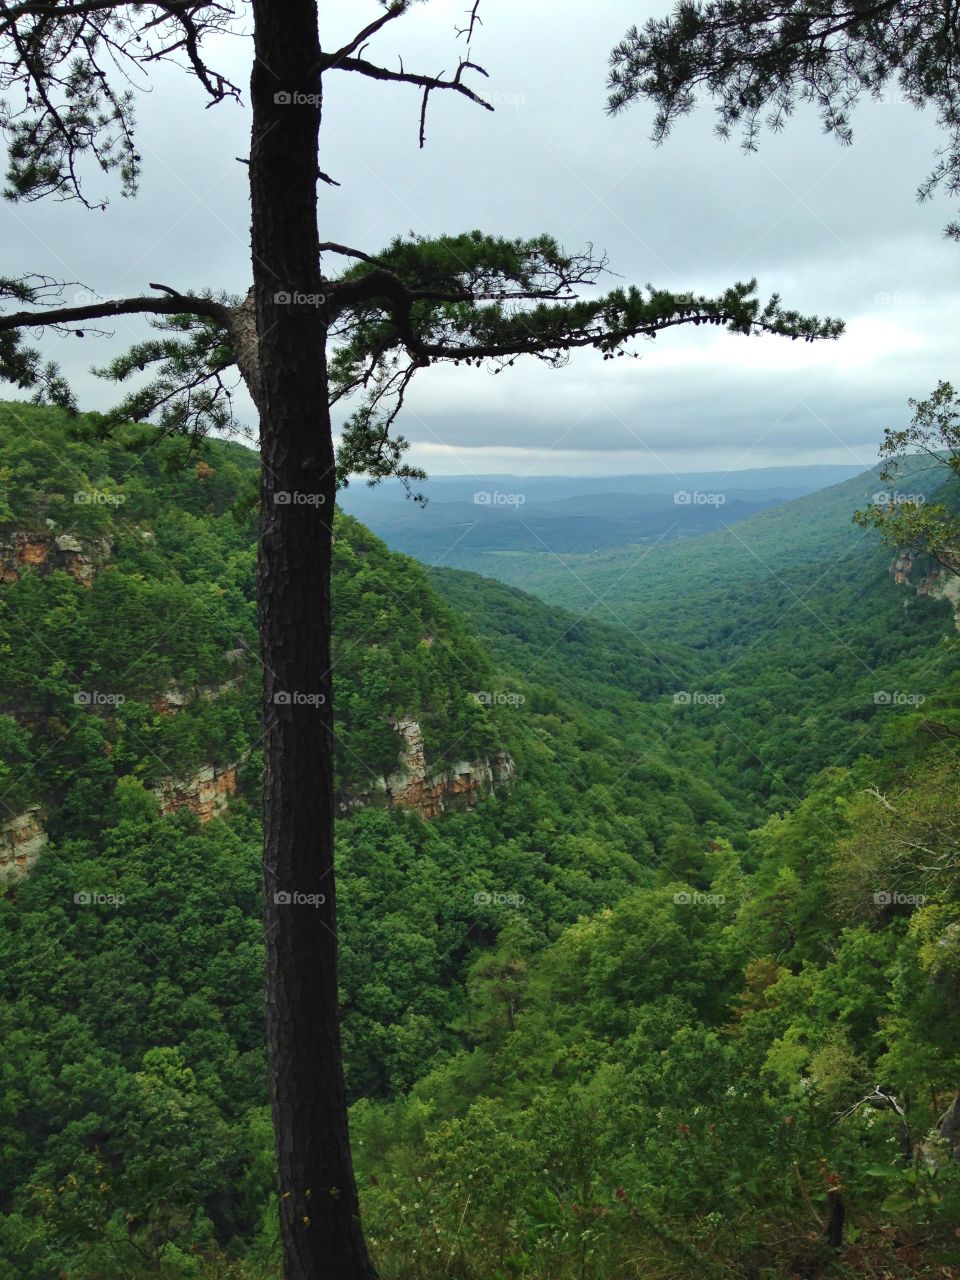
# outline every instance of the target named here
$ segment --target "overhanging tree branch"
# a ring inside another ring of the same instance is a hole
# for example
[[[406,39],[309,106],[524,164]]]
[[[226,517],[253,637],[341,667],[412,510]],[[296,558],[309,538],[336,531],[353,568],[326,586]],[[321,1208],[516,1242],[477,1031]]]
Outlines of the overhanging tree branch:
[[[165,297],[136,296],[123,299],[106,300],[65,307],[52,307],[44,311],[22,311],[0,316],[0,332],[47,327],[64,327],[87,320],[103,319],[131,314],[176,315],[187,313],[210,318],[226,324],[229,317],[229,308],[209,297],[179,293],[164,286],[151,283],[150,287],[167,292]]]
[[[51,194],[61,199],[76,199],[89,208],[104,208],[104,200],[90,200],[84,192],[83,163],[89,161],[103,173],[118,172],[124,195],[135,193],[141,159],[135,144],[131,74],[155,62],[183,60],[208,95],[209,105],[240,95],[238,87],[206,63],[202,46],[207,37],[227,31],[235,16],[234,5],[160,0],[156,4],[90,2],[15,4],[0,0],[0,129],[8,143],[7,199],[32,201]]]
[[[931,173],[918,187],[921,200],[942,184],[952,196],[960,193],[960,38],[954,4],[910,0],[762,0],[747,5],[734,0],[679,0],[669,17],[648,19],[641,28],[633,26],[611,53],[608,108],[615,114],[644,97],[656,108],[652,137],[662,143],[678,119],[693,109],[701,93],[713,101],[720,136],[740,132],[745,149],[755,150],[762,127],[779,130],[801,101],[816,106],[825,130],[845,144],[852,140],[851,114],[861,95],[880,99],[891,85],[913,107],[932,106],[946,139]]]

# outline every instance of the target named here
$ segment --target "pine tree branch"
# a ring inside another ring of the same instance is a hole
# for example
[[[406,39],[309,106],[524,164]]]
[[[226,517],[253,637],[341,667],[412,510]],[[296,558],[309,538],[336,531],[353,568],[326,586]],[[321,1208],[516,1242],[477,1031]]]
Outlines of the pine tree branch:
[[[141,296],[68,307],[50,308],[44,311],[22,311],[0,316],[0,332],[49,326],[58,327],[93,319],[103,319],[126,314],[147,314],[166,315],[193,314],[208,317],[226,324],[231,313],[228,307],[210,298],[181,294],[165,286],[150,283],[152,288],[165,291],[169,296],[160,298]]]

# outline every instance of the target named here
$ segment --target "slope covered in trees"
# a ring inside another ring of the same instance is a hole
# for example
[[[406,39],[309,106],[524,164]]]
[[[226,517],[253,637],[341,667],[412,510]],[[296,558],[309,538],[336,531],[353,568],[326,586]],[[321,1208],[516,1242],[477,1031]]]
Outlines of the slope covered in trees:
[[[927,497],[944,492],[942,466],[913,464],[892,487],[874,471],[783,505],[721,531],[681,544],[594,557],[495,557],[484,571],[573,611],[578,619],[612,625],[624,645],[657,658],[670,694],[681,695],[675,718],[695,722],[698,734],[712,745],[713,770],[767,807],[792,807],[818,769],[849,761],[860,749],[877,749],[880,725],[894,706],[922,705],[956,666],[952,602],[942,593],[946,578],[934,579],[935,563],[914,559],[907,583],[894,584],[894,554],[876,535],[853,524],[852,514],[886,493]],[[503,617],[509,593],[478,579],[472,591],[489,595],[495,617]],[[444,574],[435,578],[441,588],[458,580]],[[518,603],[518,616],[535,607]]]
[[[12,405],[3,412],[2,459],[5,481],[3,640],[5,817],[39,803],[51,841],[26,878],[11,884],[4,902],[5,1062],[4,1257],[43,1278],[54,1264],[77,1276],[123,1275],[152,1259],[173,1269],[180,1251],[241,1250],[256,1233],[272,1181],[263,1054],[257,804],[257,751],[250,489],[256,458],[238,446],[214,444],[172,471],[172,447],[147,436],[141,453],[70,438],[60,413]],[[695,848],[701,823],[733,821],[731,805],[694,775],[657,758],[614,787],[635,760],[613,724],[594,721],[587,701],[502,674],[419,569],[344,518],[336,541],[337,689],[345,817],[341,825],[343,1027],[354,1096],[391,1097],[463,1044],[464,983],[472,958],[495,943],[511,903],[521,903],[531,936],[542,942],[654,877],[656,864],[679,842]],[[349,806],[371,777],[398,764],[400,745],[392,720],[416,716],[433,767],[507,746],[517,767],[516,784],[437,824],[414,812]],[[203,826],[187,807],[161,817],[156,789],[164,778],[187,780],[196,767],[240,763],[238,793],[227,812]],[[652,663],[633,704],[665,687]],[[135,1120],[144,1090],[154,1096],[157,1117]],[[91,571],[78,571],[76,557],[87,552]]]
[[[960,1189],[949,1120],[936,1131],[960,1084],[956,862],[960,697],[950,605],[893,584],[887,559],[832,582],[837,612],[855,622],[846,644],[871,636],[874,673],[929,694],[924,704],[856,702],[844,664],[807,671],[824,704],[770,720],[771,681],[790,686],[800,630],[758,647],[765,659],[733,689],[689,633],[580,616],[469,573],[424,570],[343,517],[335,538],[336,690],[341,729],[339,841],[343,1030],[364,1213],[383,1277],[433,1278],[862,1274],[908,1276],[954,1265]],[[253,577],[253,454],[213,441],[183,467],[147,432],[141,452],[71,436],[60,414],[17,405],[3,410],[3,785],[8,814],[39,803],[51,842],[1,897],[0,1270],[32,1280],[274,1279],[278,1272],[263,1014]],[[402,764],[396,721],[417,719],[431,768],[505,751],[516,767],[514,780],[428,821],[415,809],[362,802],[373,778]],[[237,793],[205,823],[188,806],[162,813],[158,785],[207,765],[238,765]],[[733,637],[784,624],[759,587],[724,604]],[[822,1233],[838,1201],[848,1217],[843,1250],[828,1249]],[[764,733],[762,782],[744,765]],[[675,701],[675,694],[725,691],[726,702]],[[795,798],[776,780],[796,774]]]

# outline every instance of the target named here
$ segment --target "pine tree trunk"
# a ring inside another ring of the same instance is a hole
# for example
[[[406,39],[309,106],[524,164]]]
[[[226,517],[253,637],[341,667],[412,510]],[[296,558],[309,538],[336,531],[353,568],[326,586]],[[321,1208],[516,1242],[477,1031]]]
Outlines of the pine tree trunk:
[[[285,1280],[371,1280],[374,1276],[359,1222],[358,1201],[349,1148],[338,1013],[336,921],[333,864],[333,775],[330,622],[331,530],[335,490],[327,380],[317,220],[318,105],[294,96],[319,94],[315,71],[319,51],[316,5],[308,0],[257,0],[254,5],[256,59],[252,79],[253,132],[250,157],[254,302],[259,347],[254,389],[260,416],[262,475],[258,588],[261,647],[264,666],[264,873],[268,1047],[279,1178],[281,1226]]]

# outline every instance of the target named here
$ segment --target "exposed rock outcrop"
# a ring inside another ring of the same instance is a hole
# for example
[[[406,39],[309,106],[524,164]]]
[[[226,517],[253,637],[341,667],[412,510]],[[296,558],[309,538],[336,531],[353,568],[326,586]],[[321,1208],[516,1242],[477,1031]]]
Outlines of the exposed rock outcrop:
[[[238,764],[219,767],[207,765],[185,779],[166,777],[154,791],[160,803],[162,813],[167,815],[185,808],[197,814],[202,824],[226,811],[229,799],[236,793]]]
[[[960,632],[960,576],[941,570],[935,575],[931,575],[932,581],[928,589],[930,595],[945,599],[950,603],[954,611],[956,629]]]
[[[30,532],[17,532],[0,544],[0,581],[7,583],[15,582],[24,568],[31,567],[41,572],[49,572],[55,569],[64,570],[80,584],[89,587],[112,551],[113,541],[109,536],[90,540],[85,544],[71,534],[55,534],[51,531],[46,533]]]
[[[42,825],[43,817],[40,807],[35,805],[0,825],[0,883],[16,880],[27,874],[35,861],[48,843],[48,837]]]
[[[213,685],[189,685],[173,683],[153,697],[151,705],[154,710],[162,714],[172,714],[186,706],[195,698],[203,700],[213,700],[240,684],[240,676],[228,679]]]
[[[153,709],[163,714],[173,714],[187,705],[196,698],[203,700],[214,700],[230,690],[237,688],[242,681],[242,668],[246,652],[243,648],[226,651],[224,655],[224,662],[227,669],[231,674],[214,684],[189,684],[172,682],[163,690],[154,695],[151,704]]]
[[[956,628],[960,632],[960,576],[935,565],[927,570],[921,578],[915,579],[913,575],[919,557],[914,551],[902,550],[898,554],[891,568],[896,584],[905,585],[915,591],[917,595],[945,599],[953,608]]]
[[[892,567],[895,582],[902,585],[908,583],[910,575],[916,556],[912,551],[904,550],[899,553]]]
[[[481,798],[497,787],[509,784],[516,772],[515,763],[506,751],[498,751],[489,759],[460,761],[440,770],[432,770],[426,759],[421,727],[415,719],[406,717],[394,724],[402,743],[399,768],[387,776],[378,778],[370,789],[353,795],[345,808],[375,805],[415,809],[426,819],[436,818],[449,808],[470,808]]]

